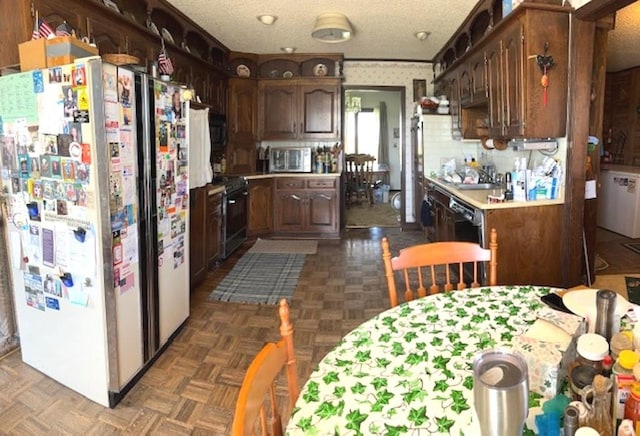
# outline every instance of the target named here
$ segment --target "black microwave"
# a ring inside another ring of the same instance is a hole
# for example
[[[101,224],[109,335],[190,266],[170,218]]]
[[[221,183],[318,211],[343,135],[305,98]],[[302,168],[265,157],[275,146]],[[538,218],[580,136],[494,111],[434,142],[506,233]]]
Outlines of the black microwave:
[[[211,144],[212,151],[222,151],[226,145],[227,139],[227,132],[226,117],[220,114],[214,113],[210,111],[209,121],[209,125]]]

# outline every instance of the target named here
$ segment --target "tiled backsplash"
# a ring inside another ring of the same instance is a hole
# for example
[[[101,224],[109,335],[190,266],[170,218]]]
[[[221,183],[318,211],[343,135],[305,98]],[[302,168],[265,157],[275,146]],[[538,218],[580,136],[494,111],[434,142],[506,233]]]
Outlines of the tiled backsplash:
[[[480,163],[483,153],[487,160],[495,165],[497,173],[504,173],[513,169],[515,159],[525,157],[528,163],[528,168],[532,168],[541,163],[545,156],[537,151],[515,151],[511,146],[504,150],[484,150],[479,141],[467,140],[462,141],[453,139],[451,133],[451,116],[435,115],[423,115],[424,163],[425,175],[429,175],[433,172],[437,172],[442,166],[443,161],[453,158],[462,166],[465,156],[474,157]],[[552,156],[559,161],[564,170],[566,159],[566,138],[557,138],[558,144],[558,151]]]

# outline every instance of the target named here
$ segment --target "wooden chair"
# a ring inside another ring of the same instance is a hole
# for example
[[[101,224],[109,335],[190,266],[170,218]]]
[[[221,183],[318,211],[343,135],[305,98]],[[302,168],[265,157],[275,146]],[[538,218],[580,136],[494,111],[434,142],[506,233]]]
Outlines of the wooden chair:
[[[450,291],[454,289],[451,265],[458,265],[454,280],[458,280],[456,290],[479,286],[479,265],[483,262],[488,262],[489,266],[488,279],[488,285],[493,286],[497,284],[497,233],[496,229],[491,229],[489,249],[484,249],[478,244],[467,242],[439,242],[415,245],[400,250],[398,256],[392,258],[389,248],[389,241],[385,236],[382,240],[383,259],[391,307],[398,305],[398,290],[396,285],[395,276],[398,271],[404,279],[405,290],[404,295],[406,301],[426,296],[425,277],[430,280],[429,294],[439,293],[443,290],[438,282],[438,278],[444,278],[444,291]],[[473,265],[473,280],[468,286],[464,281],[464,264]]]
[[[373,206],[373,166],[375,159],[373,156],[365,154],[350,154],[345,157],[347,181],[346,194],[346,203],[348,207],[352,203],[359,203],[366,201]]]
[[[280,341],[267,343],[256,356],[247,370],[239,394],[232,426],[232,436],[254,435],[256,428],[260,429],[262,435],[282,436],[283,432],[282,414],[279,410],[275,389],[276,380],[284,368],[285,369],[288,389],[288,415],[294,406],[300,391],[298,382],[296,362],[293,346],[293,328],[289,318],[289,307],[285,298],[279,302],[280,332],[282,338]]]

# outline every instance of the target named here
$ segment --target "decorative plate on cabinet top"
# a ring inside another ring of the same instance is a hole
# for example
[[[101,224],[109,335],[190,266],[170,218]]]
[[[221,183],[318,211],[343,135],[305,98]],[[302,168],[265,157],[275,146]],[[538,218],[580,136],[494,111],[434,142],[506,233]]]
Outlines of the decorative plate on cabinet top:
[[[315,65],[313,69],[313,74],[316,76],[326,76],[328,72],[328,67],[324,64],[320,63],[320,64]]]
[[[148,29],[150,30],[157,35],[160,35],[160,33],[156,25],[149,19],[148,19],[146,24]]]
[[[280,74],[278,70],[274,69],[269,72],[269,77],[271,78],[275,78],[279,77]]]
[[[184,40],[181,45],[182,49],[189,53],[191,53],[191,51],[189,47]]]
[[[290,71],[285,71],[282,75],[283,78],[289,78],[293,77],[293,73]]]
[[[162,36],[164,40],[168,42],[175,43],[173,38],[169,31],[165,28],[162,28],[161,33]]]
[[[236,72],[239,77],[250,77],[251,74],[250,70],[247,66],[243,64],[239,64],[236,68]]]

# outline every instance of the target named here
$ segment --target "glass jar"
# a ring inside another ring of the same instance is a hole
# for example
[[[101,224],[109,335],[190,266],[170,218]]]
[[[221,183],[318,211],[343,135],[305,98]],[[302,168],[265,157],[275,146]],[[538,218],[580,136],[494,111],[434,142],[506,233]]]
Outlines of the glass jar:
[[[633,336],[628,334],[629,332],[624,332],[620,332],[614,335],[611,339],[610,347],[611,349],[611,354],[614,359],[617,359],[619,355],[622,350],[634,350]]]
[[[580,365],[588,365],[593,367],[598,373],[602,373],[602,362],[604,358],[609,352],[609,345],[604,337],[600,335],[591,333],[580,335],[577,342],[577,363]]]
[[[640,380],[636,379],[636,374],[634,374],[634,381],[632,386],[630,395],[627,399],[625,403],[624,414],[624,418],[632,420],[633,426],[636,430],[640,429]],[[640,364],[636,365],[640,366]]]

